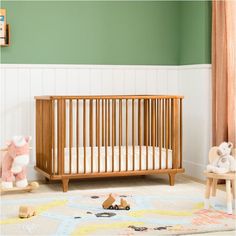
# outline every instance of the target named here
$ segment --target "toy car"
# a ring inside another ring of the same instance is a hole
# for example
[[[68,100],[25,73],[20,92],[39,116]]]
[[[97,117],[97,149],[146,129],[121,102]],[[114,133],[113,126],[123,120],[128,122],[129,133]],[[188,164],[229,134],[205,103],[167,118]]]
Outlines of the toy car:
[[[29,218],[36,215],[36,211],[34,207],[28,206],[20,206],[19,211],[19,218]]]
[[[104,201],[102,205],[104,209],[108,209],[121,210],[130,210],[130,206],[125,199],[121,198],[120,205],[112,205],[115,201],[115,199],[113,195],[111,193],[108,198]]]
[[[120,203],[120,205],[115,205],[115,208],[114,206],[115,210],[130,210],[130,206],[125,199],[121,198]]]

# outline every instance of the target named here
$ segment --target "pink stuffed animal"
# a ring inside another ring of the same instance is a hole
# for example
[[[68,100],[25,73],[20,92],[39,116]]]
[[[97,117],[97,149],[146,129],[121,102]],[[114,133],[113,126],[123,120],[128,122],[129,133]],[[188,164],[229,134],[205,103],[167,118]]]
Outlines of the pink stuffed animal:
[[[14,136],[12,140],[8,145],[8,150],[3,158],[2,163],[2,187],[5,188],[12,188],[13,186],[13,182],[15,179],[16,183],[16,187],[25,187],[29,184],[28,183],[26,176],[26,166],[28,165],[29,161],[29,143],[32,137]]]

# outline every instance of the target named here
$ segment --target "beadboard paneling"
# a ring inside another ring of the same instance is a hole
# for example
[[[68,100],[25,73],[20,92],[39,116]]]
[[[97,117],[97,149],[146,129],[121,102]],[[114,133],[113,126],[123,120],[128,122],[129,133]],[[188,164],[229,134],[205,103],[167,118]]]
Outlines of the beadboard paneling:
[[[102,94],[117,95],[128,94],[132,95],[139,94],[177,94],[185,96],[183,117],[184,121],[184,136],[183,143],[184,159],[187,169],[187,173],[197,175],[206,162],[206,154],[209,148],[210,122],[210,67],[209,65],[175,66],[123,66],[101,65],[26,65],[5,64],[1,65],[0,94],[1,103],[0,110],[0,145],[4,146],[6,140],[10,139],[14,135],[20,134],[33,136],[32,145],[31,165],[33,166],[35,162],[35,115],[34,96],[45,95],[98,95]],[[33,169],[29,174],[31,179],[37,178]]]
[[[180,66],[179,71],[179,92],[185,96],[183,104],[183,164],[186,169],[186,174],[201,179],[205,179],[203,172],[205,169],[208,162],[208,153],[211,146],[211,129],[212,125],[211,118],[211,70],[210,66],[201,67],[185,66]]]

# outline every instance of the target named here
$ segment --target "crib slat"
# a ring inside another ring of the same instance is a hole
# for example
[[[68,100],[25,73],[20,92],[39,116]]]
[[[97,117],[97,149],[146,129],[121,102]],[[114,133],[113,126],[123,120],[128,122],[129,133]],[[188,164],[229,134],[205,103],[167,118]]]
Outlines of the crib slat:
[[[110,138],[111,140],[110,133],[110,99],[108,99],[108,146],[110,146]]]
[[[69,171],[71,175],[72,172],[72,168],[71,170],[72,166],[72,148],[73,132],[73,123],[72,108],[72,99],[70,99],[69,102],[69,160],[70,158],[69,163]]]
[[[51,144],[52,139],[51,120],[52,119],[51,112],[51,101],[49,100],[47,101],[43,101],[43,131],[44,135],[43,144],[43,157],[44,169],[48,172],[46,173],[52,174],[51,162],[52,160],[52,151],[51,153],[52,142]]]
[[[172,105],[172,140],[173,156],[172,154],[173,162],[173,167],[174,169],[178,168],[179,160],[179,150],[178,146],[179,142],[178,140],[179,140],[179,106],[178,102],[179,103],[178,99],[171,99],[173,100]]]
[[[52,172],[54,176],[55,174],[55,166],[56,162],[55,157],[55,101],[56,100],[52,99],[51,107],[52,111],[52,125],[51,123],[52,131],[52,146],[53,150],[51,151],[53,151],[52,160]]]
[[[115,133],[115,102],[116,102],[113,98],[112,100],[112,172],[114,172],[114,145],[115,137],[114,139]]]
[[[105,132],[104,127],[104,99],[102,99],[102,146],[104,146],[104,130]]]
[[[151,137],[150,133],[151,135],[150,128],[150,102],[148,98],[147,102],[148,116],[147,118],[148,122],[148,131],[147,129],[148,135],[148,145],[151,146]]]
[[[180,168],[182,168],[182,99],[180,99],[180,142],[179,146],[180,150]]]
[[[173,137],[174,133],[174,128],[173,130],[174,126],[174,106],[173,99],[171,99],[171,141],[172,157],[172,168],[174,168],[175,153],[174,152],[174,135]]]
[[[77,99],[76,102],[77,102],[76,117],[76,152],[77,164],[76,168],[77,166],[77,173],[79,173],[79,130],[80,132],[79,127],[79,99]]]
[[[48,143],[48,135],[46,135],[48,131],[47,128],[47,120],[48,116],[47,107],[47,102],[46,104],[44,100],[42,104],[43,114],[43,127],[42,125],[43,135],[44,139],[46,139]],[[42,154],[43,152],[42,159],[42,166],[45,171],[47,171],[47,157],[46,144],[47,144],[44,140],[42,143]]]
[[[133,167],[133,171],[135,168],[135,126],[134,122],[135,124],[134,115],[135,110],[134,112],[135,108],[134,107],[134,99],[132,99],[132,146],[133,146],[132,150],[132,154],[133,160],[132,158],[133,164],[132,163]]]
[[[171,137],[171,116],[172,118],[171,113],[171,99],[168,99],[169,103],[169,110],[168,117],[169,115],[168,125],[169,129],[168,129],[169,131],[168,138],[169,136],[168,145],[169,143],[168,148],[171,149],[172,149],[172,145],[171,142],[172,142]]]
[[[156,115],[157,113],[156,118],[156,146],[160,145],[159,144],[159,124],[158,126],[159,122],[159,114],[158,116],[159,112],[159,106],[158,99],[156,99]]]
[[[165,121],[164,117],[165,113],[165,99],[162,99],[162,148],[164,148],[165,142]]]
[[[45,109],[44,100],[42,103],[42,133],[43,133],[42,137],[44,137],[46,132],[45,131],[45,124],[46,112],[43,110]],[[46,165],[45,154],[45,143],[46,142],[42,141],[42,153],[41,160],[42,168],[45,172],[46,169]]]
[[[138,131],[137,129],[138,135],[138,145],[140,145],[140,109],[141,103],[140,105],[141,101],[142,100],[138,99],[138,121],[137,126],[138,124]]]
[[[139,170],[143,169],[142,168],[142,132],[141,117],[141,99],[138,99],[138,135],[139,139],[138,137],[139,151]]]
[[[126,172],[128,169],[128,99],[126,99]]]
[[[163,136],[162,131],[162,101],[160,98],[158,101],[158,107],[159,109],[158,114],[158,118],[159,124],[158,125],[159,129],[158,127],[159,133],[159,169],[163,168],[161,167],[162,159],[162,134]]]
[[[123,100],[119,99],[119,171],[121,171],[121,153],[122,137],[122,101]]]
[[[36,166],[40,168],[41,168],[41,164],[42,146],[42,113],[42,101],[40,100],[36,100],[36,158]],[[58,158],[58,155],[57,156]]]
[[[84,173],[86,173],[86,99],[83,99],[83,136],[84,152]]]
[[[151,141],[150,145],[152,148],[153,153],[152,154],[152,166],[155,166],[153,165],[154,161],[154,151],[155,145],[153,149],[153,143],[154,139],[153,137],[154,131],[153,133],[154,123],[153,125],[154,119],[153,120],[154,116],[153,106],[154,108],[153,103],[153,102],[151,99],[150,110],[150,119],[151,117],[150,122],[150,137]]]
[[[116,137],[116,100],[115,98],[114,107],[114,144],[116,147],[117,143],[116,140],[117,142]]]
[[[153,169],[155,169],[155,148],[156,130],[155,125],[156,117],[155,117],[156,115],[155,100],[152,100],[152,132],[151,130],[152,134],[152,138],[153,152]]]
[[[169,101],[167,98],[165,101],[165,131],[166,139],[165,143],[166,155],[166,169],[168,169],[168,154],[169,138]]]
[[[62,100],[63,106],[63,110],[64,114],[62,114],[62,127],[63,131],[62,140],[63,153],[62,158],[62,172],[64,175],[65,171],[65,157],[64,152],[65,154],[66,140],[66,100],[64,100],[63,102]]]
[[[57,119],[58,127],[58,143],[57,141],[58,147],[58,154],[57,152],[58,160],[58,167],[59,173],[60,175],[64,174],[64,153],[66,133],[65,134],[66,124],[66,117],[65,100],[63,99],[59,99],[58,102],[58,115]]]
[[[98,99],[98,115],[97,119],[98,125],[98,172],[100,172],[100,99]]]
[[[53,121],[54,115],[53,116],[54,111],[53,104],[53,100],[49,101],[48,100],[49,112],[49,124],[48,129],[50,130],[49,137],[48,150],[48,165],[49,173],[52,174],[53,164],[53,159],[52,150],[54,150],[53,147],[54,134],[53,132],[54,120]]]
[[[107,161],[108,163],[107,156],[108,152],[107,154],[107,149],[108,139],[107,141],[108,137],[108,132],[107,134],[108,130],[107,117],[107,115],[108,111],[107,113],[108,105],[108,101],[106,98],[105,105],[105,172],[107,172]]]
[[[96,98],[96,146],[98,146],[98,101]]]
[[[146,125],[147,121],[146,116],[147,118],[146,113],[147,112],[146,105],[146,100],[145,98],[143,102],[144,103],[143,107],[144,105],[143,120],[143,128],[144,126],[143,131],[143,143],[145,147],[146,145],[146,131],[147,133]]]
[[[147,99],[145,101],[145,118],[146,122],[145,123],[145,127],[146,131],[145,136],[146,152],[146,170],[148,170],[148,134],[149,136],[148,127],[148,103],[149,103]]]
[[[91,173],[93,173],[93,165],[94,151],[93,136],[93,99],[90,99],[90,140],[91,156]]]

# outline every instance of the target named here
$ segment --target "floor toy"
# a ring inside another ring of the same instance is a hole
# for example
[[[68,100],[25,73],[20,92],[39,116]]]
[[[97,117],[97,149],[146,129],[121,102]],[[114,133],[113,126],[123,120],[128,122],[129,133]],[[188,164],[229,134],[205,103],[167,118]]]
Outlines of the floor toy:
[[[1,184],[2,188],[12,188],[14,183],[17,187],[22,188],[28,186],[27,173],[27,166],[30,162],[30,158],[29,143],[31,139],[31,137],[27,136],[14,136],[11,140],[7,142],[7,152],[6,150],[1,160],[1,174],[2,180]]]
[[[34,207],[30,206],[20,206],[19,211],[19,218],[29,218],[36,215],[36,211]]]
[[[109,194],[108,198],[104,201],[102,205],[104,209],[113,209],[113,205],[112,205],[115,201],[115,197],[111,194]]]
[[[1,194],[7,192],[23,191],[30,192],[38,188],[39,186],[38,182],[32,182],[28,184],[28,186],[20,188],[21,187],[6,188],[2,188],[2,186],[0,190]]]
[[[114,209],[117,210],[130,210],[130,206],[125,199],[121,198],[120,203],[120,205],[115,205]]]
[[[130,210],[130,206],[125,199],[121,198],[120,203],[120,205],[114,204],[116,205],[112,205],[115,201],[116,200],[114,196],[111,194],[109,194],[108,198],[104,201],[102,205],[104,209],[108,209],[121,210]]]

